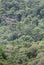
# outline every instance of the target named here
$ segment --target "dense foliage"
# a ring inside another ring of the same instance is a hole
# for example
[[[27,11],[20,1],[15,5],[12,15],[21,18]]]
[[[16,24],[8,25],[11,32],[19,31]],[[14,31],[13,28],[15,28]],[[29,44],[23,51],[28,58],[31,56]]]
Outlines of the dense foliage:
[[[44,0],[0,0],[0,65],[44,65]]]

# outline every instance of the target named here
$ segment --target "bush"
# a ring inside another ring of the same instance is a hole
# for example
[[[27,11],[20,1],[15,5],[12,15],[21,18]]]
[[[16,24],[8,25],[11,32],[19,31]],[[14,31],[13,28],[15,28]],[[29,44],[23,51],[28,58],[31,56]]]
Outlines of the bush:
[[[29,58],[35,58],[37,55],[38,47],[39,46],[35,44],[33,45],[28,49],[27,56]]]

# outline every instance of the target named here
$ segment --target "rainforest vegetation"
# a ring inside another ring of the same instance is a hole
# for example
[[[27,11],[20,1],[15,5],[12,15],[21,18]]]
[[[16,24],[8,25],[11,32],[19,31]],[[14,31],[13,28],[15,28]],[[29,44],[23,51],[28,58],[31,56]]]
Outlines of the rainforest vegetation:
[[[0,65],[44,65],[44,0],[0,0]]]

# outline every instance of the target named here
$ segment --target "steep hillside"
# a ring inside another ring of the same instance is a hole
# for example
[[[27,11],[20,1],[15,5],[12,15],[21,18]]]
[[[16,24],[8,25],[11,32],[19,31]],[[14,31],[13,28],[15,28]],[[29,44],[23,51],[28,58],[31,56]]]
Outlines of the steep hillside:
[[[44,65],[44,0],[0,0],[0,65]]]

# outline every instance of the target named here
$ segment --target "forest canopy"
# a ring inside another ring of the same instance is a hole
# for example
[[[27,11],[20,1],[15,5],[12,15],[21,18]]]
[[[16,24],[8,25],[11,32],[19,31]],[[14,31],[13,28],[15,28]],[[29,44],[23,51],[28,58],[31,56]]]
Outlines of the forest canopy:
[[[0,65],[44,65],[44,0],[0,0]]]

